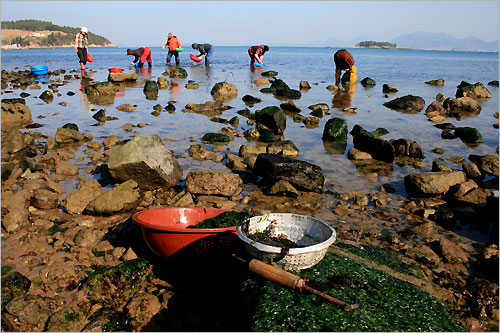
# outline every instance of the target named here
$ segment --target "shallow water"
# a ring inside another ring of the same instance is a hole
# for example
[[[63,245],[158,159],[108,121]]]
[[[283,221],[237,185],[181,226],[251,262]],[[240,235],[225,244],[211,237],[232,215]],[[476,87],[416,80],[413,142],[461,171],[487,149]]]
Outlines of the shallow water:
[[[302,109],[301,114],[308,116],[310,111],[307,106],[318,103],[328,103],[331,114],[321,119],[318,127],[310,129],[288,117],[284,139],[292,140],[300,150],[299,158],[321,166],[330,185],[336,192],[357,191],[375,191],[384,183],[394,183],[400,195],[405,195],[402,177],[408,173],[430,171],[433,160],[441,157],[430,150],[438,146],[446,150],[442,157],[465,156],[472,154],[495,154],[498,143],[498,130],[492,127],[498,121],[492,115],[499,110],[498,88],[486,85],[490,80],[498,80],[498,53],[367,49],[352,49],[360,80],[367,76],[378,82],[374,88],[365,88],[358,84],[353,94],[336,96],[325,88],[334,82],[333,48],[294,48],[273,46],[263,59],[268,67],[251,70],[248,64],[247,47],[215,47],[210,68],[189,60],[190,47],[181,54],[181,65],[189,74],[188,79],[171,79],[180,85],[160,92],[157,100],[147,100],[142,90],[146,79],[156,80],[165,70],[165,51],[152,47],[153,69],[128,69],[131,57],[126,55],[126,48],[106,48],[89,50],[95,61],[87,66],[94,81],[106,81],[108,73],[107,68],[120,67],[140,75],[137,84],[117,93],[112,105],[94,105],[88,102],[86,96],[79,91],[81,81],[73,80],[58,89],[62,95],[49,104],[36,98],[46,89],[46,83],[41,83],[42,90],[32,90],[28,87],[25,92],[32,94],[25,99],[35,121],[45,126],[36,130],[53,137],[58,127],[70,122],[77,123],[81,132],[91,132],[98,141],[113,134],[125,139],[133,135],[145,136],[153,134],[176,140],[164,142],[178,157],[186,157],[189,146],[199,142],[202,135],[208,132],[216,132],[226,125],[213,122],[206,116],[181,111],[187,103],[202,103],[212,100],[210,90],[216,82],[224,81],[237,85],[238,97],[227,104],[233,107],[220,117],[228,119],[238,114],[240,122],[238,129],[242,132],[251,127],[246,125],[246,119],[235,112],[246,107],[241,98],[247,94],[258,97],[263,101],[248,109],[254,111],[270,105],[278,106],[283,102],[268,94],[259,93],[261,88],[253,85],[252,81],[259,78],[262,71],[273,70],[292,88],[297,89],[300,81],[307,80],[313,89],[302,91],[302,99],[293,101]],[[337,151],[322,143],[321,138],[325,122],[332,117],[345,118],[349,131],[357,123],[370,132],[381,126],[389,131],[384,139],[406,138],[418,142],[424,151],[426,167],[418,170],[412,166],[400,167],[395,163],[379,175],[375,181],[367,181],[365,169],[357,168],[346,156],[353,143],[349,134],[346,150]],[[382,105],[385,101],[408,94],[422,96],[428,106],[439,92],[449,98],[455,96],[456,86],[463,80],[473,83],[482,82],[494,96],[483,102],[481,113],[475,117],[458,120],[451,118],[446,120],[456,126],[475,126],[483,135],[483,143],[475,148],[468,147],[458,139],[441,140],[441,131],[428,121],[424,111],[417,114],[405,114],[388,109]],[[66,69],[68,74],[79,74],[69,71],[79,68],[77,58],[72,49],[45,49],[41,50],[2,50],[2,70],[24,70],[26,65],[49,65],[49,70]],[[190,170],[201,169],[226,170],[225,166],[211,161],[200,162],[187,158],[179,158],[185,176]],[[94,112],[105,107],[107,115],[120,118],[98,127],[92,116]],[[155,103],[164,106],[171,100],[176,101],[176,111],[173,115],[163,111],[159,117],[151,115]],[[241,145],[250,144],[245,138],[236,138],[226,148],[236,155]],[[383,83],[395,85],[400,91],[387,99],[382,92]],[[131,113],[117,111],[116,106],[124,103],[137,104],[137,109]],[[146,127],[127,132],[119,127],[127,123],[146,123]],[[430,86],[423,82],[439,78],[445,79],[445,87]],[[356,114],[348,115],[341,111],[341,106],[356,105]],[[198,90],[184,89],[187,80],[193,80],[200,85]],[[18,97],[22,90],[18,89],[9,94],[3,91],[2,98]],[[462,168],[457,164],[444,161],[452,168]],[[84,144],[76,156],[83,156]],[[66,96],[68,91],[76,92],[75,96]],[[79,164],[84,166],[89,162],[86,158]],[[63,101],[68,104],[64,107],[58,104]]]

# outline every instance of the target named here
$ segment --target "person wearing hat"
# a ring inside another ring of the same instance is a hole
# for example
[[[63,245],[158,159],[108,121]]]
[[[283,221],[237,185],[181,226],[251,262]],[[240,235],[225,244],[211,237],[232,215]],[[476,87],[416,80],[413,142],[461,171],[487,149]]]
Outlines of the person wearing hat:
[[[340,78],[342,70],[347,72],[342,76],[342,85],[348,82],[353,83],[358,80],[357,73],[356,75],[357,70],[354,65],[354,61],[352,56],[350,52],[344,49],[341,49],[334,54],[334,60],[336,68],[335,73],[335,85],[339,86],[341,80]]]
[[[142,68],[145,62],[147,61],[149,67],[152,67],[151,51],[150,48],[146,47],[142,47],[135,50],[129,49],[127,49],[127,55],[131,55],[135,56],[134,62],[133,60],[130,65],[134,66],[138,62],[139,62],[137,67]]]
[[[170,61],[172,56],[174,56],[175,57],[176,65],[179,65],[179,52],[176,50],[181,47],[181,43],[179,42],[178,38],[171,33],[168,33],[168,38],[165,44],[162,48],[163,50],[166,46],[169,49],[166,60],[166,64],[170,66]]]
[[[85,70],[85,66],[87,62],[88,52],[88,29],[85,27],[81,27],[81,29],[79,33],[75,35],[75,42],[74,49],[78,56],[80,61],[81,70]]]
[[[205,58],[205,65],[209,65],[210,60],[213,49],[212,50],[212,45],[207,43],[203,44],[192,43],[192,47],[194,50],[198,50],[200,53],[197,57],[201,59]]]
[[[250,65],[254,65],[255,61],[262,65],[263,63],[263,56],[269,49],[270,48],[266,45],[261,45],[257,46],[252,46],[248,49],[248,53],[251,59]]]

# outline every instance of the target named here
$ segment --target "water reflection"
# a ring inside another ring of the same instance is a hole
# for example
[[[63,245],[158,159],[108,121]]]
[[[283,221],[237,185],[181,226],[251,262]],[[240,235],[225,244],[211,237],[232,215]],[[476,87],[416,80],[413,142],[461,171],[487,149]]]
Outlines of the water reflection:
[[[357,87],[357,83],[348,83],[346,84],[345,84],[334,93],[334,96],[332,102],[334,108],[343,108],[351,105],[353,98],[354,100],[355,92]]]
[[[328,154],[337,155],[343,155],[345,152],[347,146],[347,142],[335,142],[323,141],[323,146],[325,150]]]
[[[365,175],[369,175],[370,174],[375,173],[379,176],[391,176],[393,171],[393,163],[389,163],[381,161],[375,160],[349,160],[355,167],[357,171]]]

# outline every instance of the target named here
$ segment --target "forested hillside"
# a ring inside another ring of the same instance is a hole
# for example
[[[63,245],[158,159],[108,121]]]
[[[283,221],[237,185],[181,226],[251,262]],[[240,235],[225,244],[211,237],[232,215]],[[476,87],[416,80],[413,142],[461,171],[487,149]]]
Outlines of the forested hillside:
[[[1,21],[2,35],[2,47],[7,46],[32,47],[57,47],[70,46],[74,44],[75,35],[80,31],[80,27],[76,27],[60,26],[47,21],[31,20],[20,20],[16,21]],[[89,42],[91,45],[104,46],[114,46],[109,40],[104,37],[94,34],[89,30]]]

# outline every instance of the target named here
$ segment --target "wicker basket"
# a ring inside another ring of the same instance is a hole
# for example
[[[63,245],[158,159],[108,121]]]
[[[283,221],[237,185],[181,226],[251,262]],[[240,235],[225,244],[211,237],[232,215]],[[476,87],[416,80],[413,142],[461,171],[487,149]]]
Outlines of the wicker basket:
[[[239,226],[237,229],[237,235],[244,243],[246,249],[250,255],[269,264],[288,270],[297,271],[309,268],[315,265],[322,260],[329,247],[336,240],[336,234],[335,230],[323,222],[315,218],[308,216],[286,213],[274,213],[261,216],[252,217],[245,222],[245,226]],[[289,240],[296,242],[300,247],[287,249],[280,247],[272,246],[260,243],[249,238],[247,234],[267,231],[276,234],[272,237],[282,234],[286,235]]]

